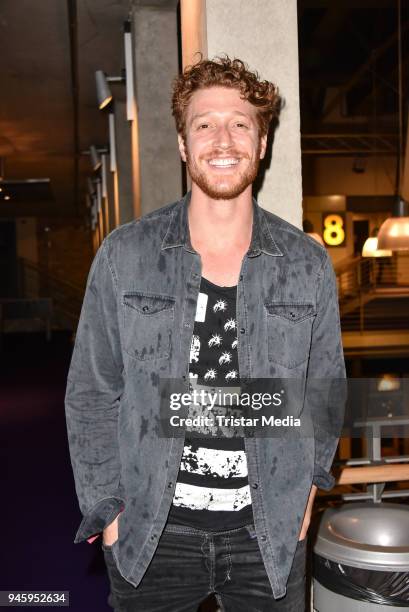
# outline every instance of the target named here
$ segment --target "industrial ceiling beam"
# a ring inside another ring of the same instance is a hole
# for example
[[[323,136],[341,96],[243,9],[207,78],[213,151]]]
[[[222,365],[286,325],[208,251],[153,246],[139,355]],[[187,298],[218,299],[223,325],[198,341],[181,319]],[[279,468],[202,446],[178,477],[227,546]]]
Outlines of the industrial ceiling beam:
[[[341,87],[338,93],[328,104],[324,110],[322,116],[323,119],[327,117],[340,103],[345,93],[351,89],[362,77],[370,68],[372,63],[381,57],[392,45],[396,43],[397,36],[397,32],[394,32],[381,46],[371,52],[369,57],[354,73],[347,83]],[[402,35],[409,29],[409,20],[402,25]]]

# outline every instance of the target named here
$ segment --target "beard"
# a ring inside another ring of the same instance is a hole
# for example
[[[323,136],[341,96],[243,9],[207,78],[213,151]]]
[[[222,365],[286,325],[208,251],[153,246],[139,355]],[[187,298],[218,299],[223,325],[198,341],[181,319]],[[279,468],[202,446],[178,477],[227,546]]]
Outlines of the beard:
[[[187,167],[192,180],[207,196],[215,200],[229,200],[238,197],[250,185],[254,182],[257,176],[260,163],[261,142],[259,139],[254,159],[250,161],[246,169],[236,175],[215,177],[210,175],[211,170],[207,173],[199,168],[191,156],[187,145],[185,146]],[[249,158],[233,152],[224,152],[224,154],[245,159]],[[214,153],[213,157],[217,157],[220,153]],[[211,154],[206,159],[212,159]]]

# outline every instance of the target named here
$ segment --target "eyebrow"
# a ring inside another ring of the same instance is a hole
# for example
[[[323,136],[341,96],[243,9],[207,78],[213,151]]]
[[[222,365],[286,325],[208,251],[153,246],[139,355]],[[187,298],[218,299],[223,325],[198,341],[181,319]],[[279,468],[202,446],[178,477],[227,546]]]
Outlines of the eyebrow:
[[[191,119],[191,123],[192,123],[196,120],[206,116],[208,116],[212,114],[217,113],[217,111],[208,111],[206,112],[194,115]],[[251,117],[247,114],[240,111],[234,111],[233,114],[235,115],[239,115],[248,119],[251,120]]]

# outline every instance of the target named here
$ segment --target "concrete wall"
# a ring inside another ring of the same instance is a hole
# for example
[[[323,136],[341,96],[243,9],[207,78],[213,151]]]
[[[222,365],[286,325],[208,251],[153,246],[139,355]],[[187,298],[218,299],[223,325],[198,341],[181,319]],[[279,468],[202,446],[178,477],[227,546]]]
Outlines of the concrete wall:
[[[138,145],[140,176],[140,213],[145,214],[181,197],[182,193],[182,168],[178,149],[176,132],[173,118],[171,114],[171,81],[179,72],[178,58],[177,18],[176,7],[172,4],[164,3],[164,8],[152,5],[136,5],[133,9],[133,30],[136,98],[138,115]]]
[[[285,100],[285,106],[281,114],[280,123],[275,135],[270,166],[265,172],[264,181],[257,197],[260,205],[301,228],[302,220],[302,206],[299,95],[297,9],[296,0],[225,0],[206,0],[207,42],[208,58],[223,53],[237,57],[248,63],[250,68],[258,71],[263,79],[267,79],[277,84],[281,93]]]

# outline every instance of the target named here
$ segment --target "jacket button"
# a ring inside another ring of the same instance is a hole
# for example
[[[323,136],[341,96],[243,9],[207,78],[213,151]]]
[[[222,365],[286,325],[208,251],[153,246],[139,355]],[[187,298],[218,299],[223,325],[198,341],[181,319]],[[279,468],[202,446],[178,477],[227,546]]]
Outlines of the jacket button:
[[[258,487],[258,483],[254,483],[251,485],[253,489],[257,489]]]
[[[173,482],[169,482],[168,484],[168,488],[172,488],[173,484]]]
[[[243,328],[241,328],[240,331],[241,334],[244,334],[245,333],[245,329]]]
[[[194,279],[196,279],[200,276],[196,273],[192,273],[194,274],[192,275]]]
[[[142,310],[146,312],[147,311],[149,310],[149,307],[145,305],[144,305],[142,309]]]
[[[152,541],[156,539],[157,537],[156,533],[155,535],[154,533],[151,537],[151,539]]]
[[[267,539],[266,535],[263,535],[260,537],[261,541],[265,542]]]

